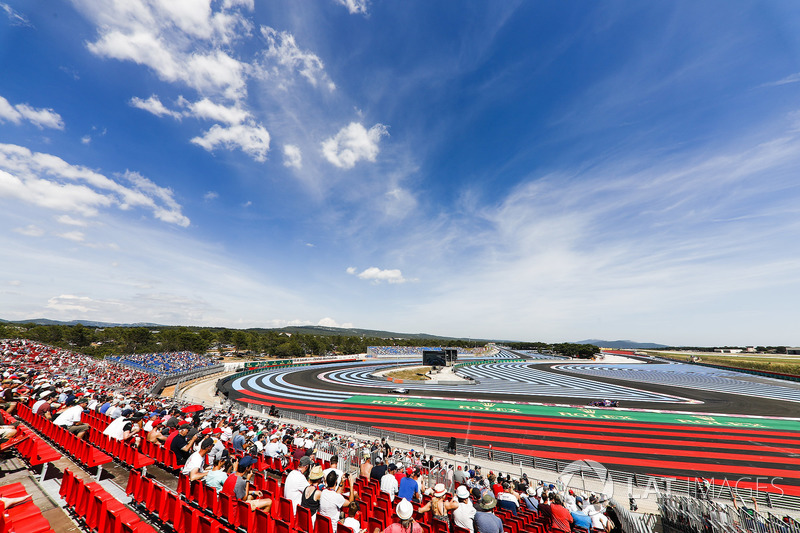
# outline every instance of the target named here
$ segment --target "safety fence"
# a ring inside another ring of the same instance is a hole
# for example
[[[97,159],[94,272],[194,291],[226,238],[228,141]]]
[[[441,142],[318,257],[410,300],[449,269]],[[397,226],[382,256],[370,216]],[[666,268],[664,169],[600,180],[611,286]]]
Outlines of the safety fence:
[[[673,495],[660,494],[658,498],[663,533],[688,533],[693,532],[716,533],[747,533],[751,532],[768,533],[800,533],[800,523],[788,516],[779,517],[769,512],[756,511],[756,506],[745,507],[743,502],[735,506],[715,502],[704,499]]]
[[[733,367],[725,365],[699,362],[692,362],[691,364],[724,370],[749,374],[757,376],[790,381],[800,382],[800,375],[789,374],[762,370],[752,369]]]

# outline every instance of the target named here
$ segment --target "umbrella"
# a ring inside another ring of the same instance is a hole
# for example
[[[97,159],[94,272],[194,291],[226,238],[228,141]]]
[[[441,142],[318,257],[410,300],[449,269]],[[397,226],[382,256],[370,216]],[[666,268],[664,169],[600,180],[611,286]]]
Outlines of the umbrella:
[[[198,404],[193,404],[195,405],[190,405],[182,408],[180,412],[187,413],[192,413],[201,411],[205,409],[206,408],[202,405]]]

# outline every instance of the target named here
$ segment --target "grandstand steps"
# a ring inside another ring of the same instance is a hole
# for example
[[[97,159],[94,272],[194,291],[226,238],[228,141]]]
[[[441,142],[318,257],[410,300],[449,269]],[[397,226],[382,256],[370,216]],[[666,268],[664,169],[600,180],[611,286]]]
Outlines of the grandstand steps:
[[[67,533],[81,531],[60,505],[58,498],[58,490],[60,483],[55,479],[47,480],[41,484],[36,480],[36,475],[29,470],[23,461],[6,453],[0,461],[0,487],[17,483],[22,483],[26,492],[32,496],[32,501],[41,512],[43,517],[48,521],[53,531]]]

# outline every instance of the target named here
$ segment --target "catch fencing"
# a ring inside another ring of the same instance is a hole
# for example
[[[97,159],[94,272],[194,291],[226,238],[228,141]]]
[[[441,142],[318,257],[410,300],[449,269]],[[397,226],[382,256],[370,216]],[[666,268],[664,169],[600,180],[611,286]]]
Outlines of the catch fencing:
[[[716,533],[800,533],[800,523],[788,516],[779,517],[769,512],[756,511],[754,506],[744,508],[744,502],[735,506],[718,503],[704,499],[665,494],[658,497],[663,533],[688,533],[693,532]]]

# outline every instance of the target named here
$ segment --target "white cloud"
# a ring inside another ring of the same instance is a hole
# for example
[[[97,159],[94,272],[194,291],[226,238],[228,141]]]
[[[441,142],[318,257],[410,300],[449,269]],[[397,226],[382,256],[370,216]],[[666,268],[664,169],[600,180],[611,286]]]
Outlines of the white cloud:
[[[166,108],[156,95],[151,95],[148,99],[144,100],[135,96],[129,102],[131,106],[150,112],[152,114],[160,117],[167,116],[180,120],[182,115],[178,112]]]
[[[315,87],[319,84],[323,85],[330,90],[335,90],[335,86],[325,72],[322,60],[312,52],[301,50],[296,43],[294,36],[286,31],[279,31],[267,26],[261,26],[261,32],[267,43],[267,49],[264,54],[266,59],[275,61],[277,65],[271,69],[271,75],[281,78],[281,68],[292,73],[297,72]]]
[[[19,280],[12,280],[8,282],[9,285],[14,286],[21,286],[22,284],[23,283]]]
[[[93,310],[93,301],[90,297],[70,295],[60,295],[49,299],[46,308],[58,311],[77,311],[83,313]]]
[[[221,146],[229,150],[239,148],[259,162],[265,161],[269,150],[270,136],[266,129],[262,125],[248,124],[242,124],[225,127],[216,124],[201,136],[191,139],[192,142],[202,147],[208,151],[212,151],[217,147]]]
[[[302,154],[300,148],[295,145],[287,144],[283,146],[284,162],[284,166],[289,167],[297,168],[298,169],[302,168]]]
[[[417,281],[415,280],[409,280],[403,277],[402,272],[398,269],[380,269],[376,267],[371,267],[366,269],[360,273],[356,274],[357,270],[353,267],[350,267],[346,270],[348,274],[357,275],[358,278],[371,281],[376,284],[385,281],[391,284],[398,284],[405,283],[408,281]]]
[[[794,73],[780,80],[773,82],[762,84],[762,87],[777,86],[795,83],[800,82],[800,73]]]
[[[211,201],[216,199],[220,196],[217,192],[213,191],[209,191],[204,194],[203,199],[206,201]]]
[[[322,151],[325,158],[332,164],[340,168],[347,169],[353,168],[358,161],[363,160],[374,162],[379,152],[379,144],[381,137],[388,135],[387,127],[381,124],[376,124],[368,130],[360,123],[352,122],[340,130],[335,136],[325,140],[322,144]]]
[[[61,116],[52,109],[36,108],[24,103],[13,105],[6,99],[0,95],[0,122],[8,121],[18,125],[23,121],[29,122],[40,129],[48,128],[62,130],[64,129],[64,124]]]
[[[55,219],[61,224],[81,227],[85,227],[89,224],[86,221],[74,218],[68,215],[60,215]]]
[[[346,7],[350,14],[367,14],[368,0],[334,0],[339,4]]]
[[[44,235],[44,230],[34,225],[29,225],[25,227],[15,228],[14,230],[15,232],[26,236],[33,237],[39,237]]]
[[[326,317],[318,321],[317,325],[326,327],[347,328],[352,328],[354,327],[352,323],[348,323],[338,324],[334,319],[329,317]]]
[[[62,238],[76,242],[83,242],[85,239],[85,234],[79,231],[72,231],[68,232],[57,234],[57,236]]]
[[[247,208],[251,206],[252,206],[253,202],[248,200],[244,203],[242,205],[243,208]]]
[[[250,113],[237,106],[233,107],[215,103],[207,98],[205,98],[197,102],[187,104],[193,115],[199,118],[207,119],[230,124],[240,124],[250,117]]]
[[[58,157],[48,154],[33,152],[21,146],[0,143],[0,197],[9,197],[46,208],[89,216],[96,216],[100,209],[115,205],[122,209],[134,207],[144,207],[150,209],[156,218],[183,226],[189,226],[189,220],[181,212],[181,206],[175,201],[171,190],[159,186],[135,172],[125,172],[122,176],[134,186],[127,187],[116,181],[85,167],[72,165]]]
[[[81,143],[86,145],[90,144],[92,139],[90,135],[86,135],[81,138]]]
[[[0,3],[0,8],[7,16],[12,26],[16,26],[33,27],[29,20],[23,15],[17,12],[11,8],[8,4],[4,3]]]

